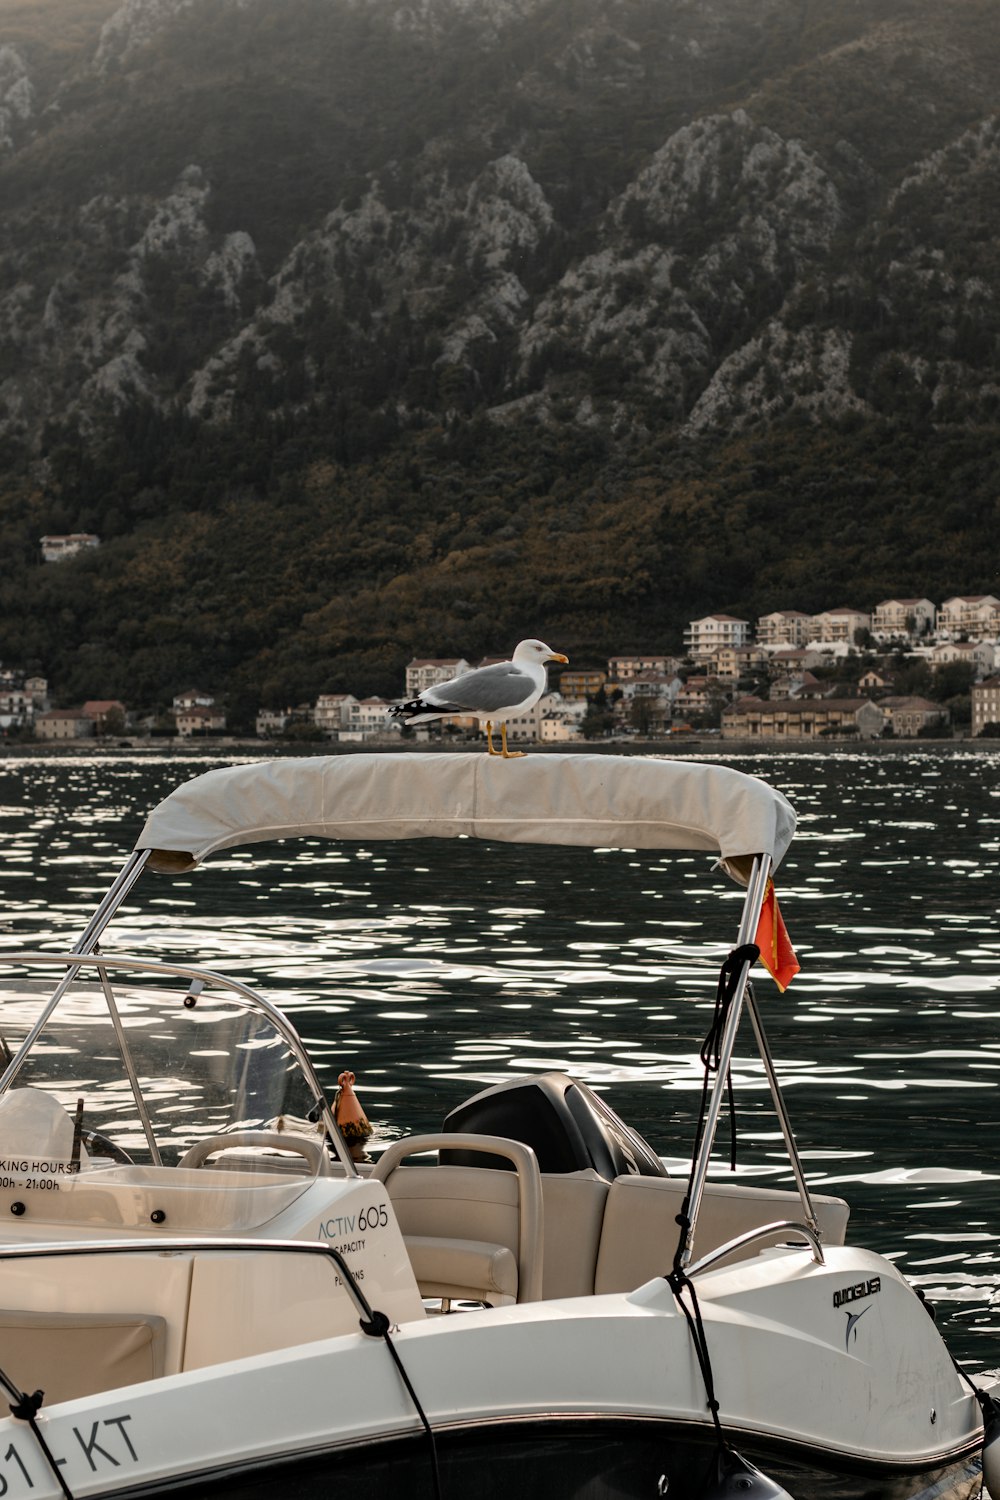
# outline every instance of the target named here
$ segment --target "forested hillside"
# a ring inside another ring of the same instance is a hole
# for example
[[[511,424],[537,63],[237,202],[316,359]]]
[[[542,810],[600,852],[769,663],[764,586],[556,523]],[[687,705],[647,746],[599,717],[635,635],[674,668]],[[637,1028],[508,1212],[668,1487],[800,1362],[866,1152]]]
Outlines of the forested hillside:
[[[889,595],[1000,591],[1000,265],[1000,14],[993,0],[527,0],[73,0],[0,0],[0,662],[43,670],[61,702],[111,695],[152,708],[192,682],[229,694],[237,709],[299,701],[325,689],[394,693],[413,653],[479,656],[538,633],[579,662],[632,646],[677,647],[685,620],[716,608],[751,618],[770,609],[868,605]],[[96,531],[102,547],[63,564],[42,564],[40,535]]]

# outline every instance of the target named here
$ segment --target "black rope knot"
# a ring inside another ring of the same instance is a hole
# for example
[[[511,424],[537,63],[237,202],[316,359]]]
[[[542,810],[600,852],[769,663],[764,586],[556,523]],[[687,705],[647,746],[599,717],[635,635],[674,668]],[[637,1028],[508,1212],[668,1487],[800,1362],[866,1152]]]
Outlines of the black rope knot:
[[[694,1350],[700,1369],[706,1395],[706,1408],[710,1412],[720,1453],[726,1452],[726,1443],[719,1415],[720,1405],[716,1397],[713,1374],[705,1329],[694,1283],[681,1267],[675,1263],[674,1269],[664,1277],[672,1291],[679,1309],[686,1321]]]
[[[698,1131],[695,1148],[695,1155],[700,1144],[710,1075],[719,1072],[721,1065],[721,1046],[730,1009],[735,999],[744,964],[753,964],[761,952],[755,943],[742,945],[731,951],[720,969],[713,1020],[700,1052],[700,1056],[704,1069],[703,1092]],[[735,1103],[731,1072],[727,1069],[726,1086],[730,1120],[730,1168],[735,1171],[737,1146]],[[747,991],[753,993],[748,980]]]
[[[392,1326],[389,1318],[383,1312],[373,1309],[370,1320],[360,1320],[361,1331],[369,1337],[384,1338]]]
[[[31,1394],[23,1393],[20,1400],[15,1403],[11,1403],[9,1408],[13,1416],[21,1420],[32,1422],[43,1404],[44,1392],[37,1390]]]
[[[700,1106],[687,1190],[682,1207],[675,1220],[680,1229],[672,1270],[664,1276],[685,1319],[700,1370],[720,1456],[728,1450],[719,1414],[720,1405],[716,1397],[708,1342],[695,1285],[684,1269],[684,1260],[691,1231],[691,1201],[696,1167],[705,1129],[710,1077],[721,1070],[723,1041],[731,1008],[735,1001],[745,966],[751,966],[761,955],[756,943],[745,943],[732,950],[721,966],[712,1023],[699,1054],[704,1068]],[[736,1168],[736,1115],[731,1073],[727,1067],[726,1087],[731,1129],[731,1168]]]
[[[751,942],[732,950],[721,966],[717,988],[715,1013],[712,1024],[702,1046],[700,1054],[702,1063],[709,1072],[717,1072],[720,1065],[720,1048],[727,1015],[735,996],[740,975],[745,963],[753,964],[760,957],[760,948]]]

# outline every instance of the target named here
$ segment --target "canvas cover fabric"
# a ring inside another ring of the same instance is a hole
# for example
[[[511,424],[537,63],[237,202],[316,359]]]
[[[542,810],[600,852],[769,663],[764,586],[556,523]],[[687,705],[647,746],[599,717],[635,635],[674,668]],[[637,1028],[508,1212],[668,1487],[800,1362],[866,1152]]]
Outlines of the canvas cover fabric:
[[[589,754],[537,754],[510,761],[480,753],[403,752],[279,759],[209,771],[180,786],[151,812],[135,848],[150,851],[149,867],[170,873],[186,870],[218,851],[255,842],[300,836],[361,840],[465,836],[502,841],[643,849],[705,850],[718,855],[730,876],[745,882],[751,857],[767,852],[777,866],[794,834],[795,813],[784,796],[761,780],[728,767],[667,759]]]

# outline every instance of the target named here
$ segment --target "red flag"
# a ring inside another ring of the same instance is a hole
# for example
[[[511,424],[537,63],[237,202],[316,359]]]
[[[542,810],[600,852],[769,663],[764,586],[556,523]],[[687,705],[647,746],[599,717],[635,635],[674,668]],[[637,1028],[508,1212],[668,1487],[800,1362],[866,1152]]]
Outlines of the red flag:
[[[773,881],[769,880],[754,941],[760,950],[761,961],[771,974],[781,991],[785,990],[800,967],[779,910]]]

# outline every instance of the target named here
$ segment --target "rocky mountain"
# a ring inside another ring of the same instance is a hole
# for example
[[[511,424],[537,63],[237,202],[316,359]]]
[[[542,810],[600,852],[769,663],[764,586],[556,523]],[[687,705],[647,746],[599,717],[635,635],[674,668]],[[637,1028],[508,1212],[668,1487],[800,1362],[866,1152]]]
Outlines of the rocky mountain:
[[[873,602],[875,596],[1000,590],[995,442],[1000,391],[1000,13],[986,0],[573,0],[74,0],[0,0],[0,544],[0,660],[37,660],[64,694],[168,696],[178,674],[276,703],[332,685],[392,692],[412,652],[497,650],[531,629],[577,654],[675,640],[690,613]],[[37,537],[76,528],[99,532],[103,547],[79,561],[43,567]]]

